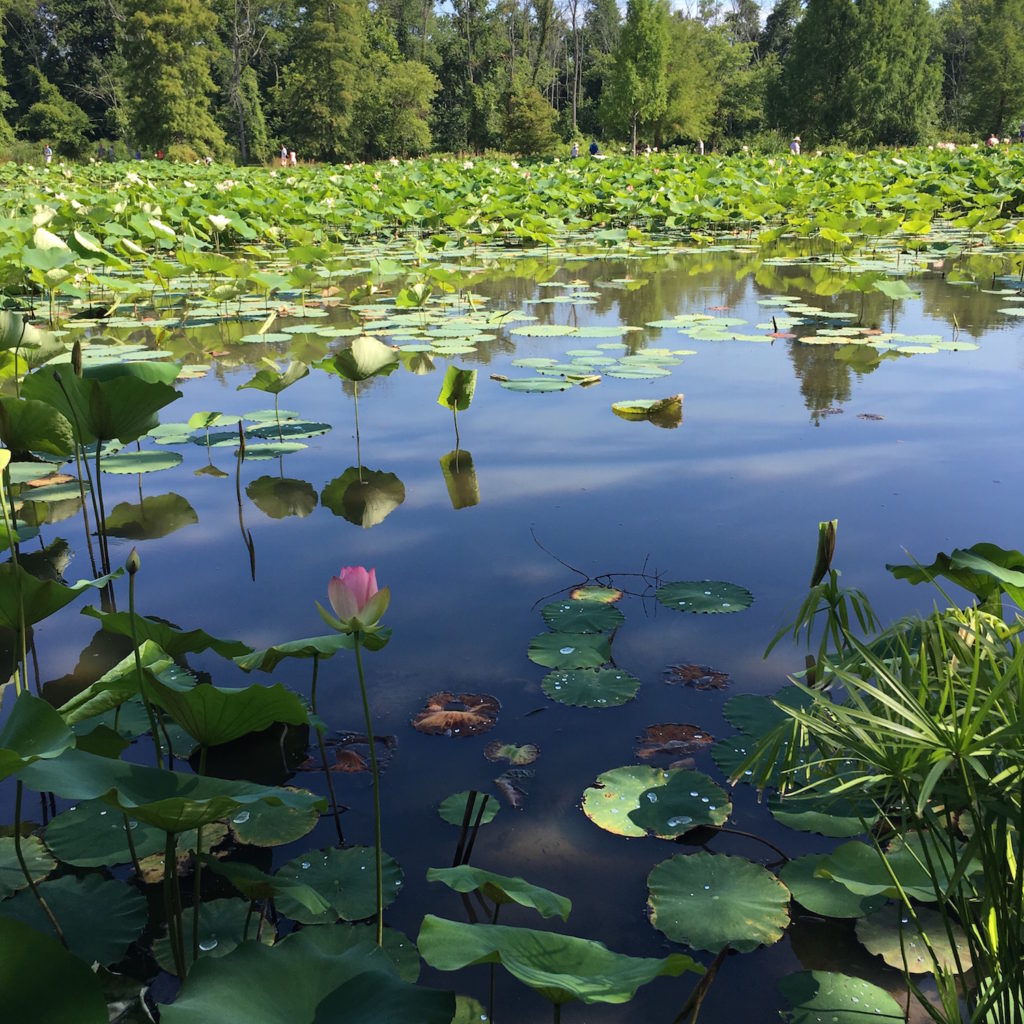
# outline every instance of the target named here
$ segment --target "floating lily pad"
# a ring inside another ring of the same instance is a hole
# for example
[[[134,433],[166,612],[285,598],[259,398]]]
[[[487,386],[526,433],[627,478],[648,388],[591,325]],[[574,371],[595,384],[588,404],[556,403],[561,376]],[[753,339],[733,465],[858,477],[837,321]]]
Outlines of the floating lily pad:
[[[129,945],[140,936],[147,920],[148,910],[144,896],[126,883],[103,878],[100,874],[90,873],[80,879],[70,875],[39,883],[38,889],[61,926],[69,950],[86,963],[97,961],[104,965],[115,963],[123,957]],[[24,889],[10,899],[0,902],[0,916],[17,919],[45,935],[54,935],[52,926],[31,891]]]
[[[646,790],[640,796],[637,808],[628,814],[632,822],[661,838],[675,838],[701,826],[718,826],[724,824],[731,812],[731,803],[725,791],[700,772],[681,769],[674,772],[666,783]]]
[[[624,592],[614,588],[592,585],[575,588],[570,595],[571,599],[575,601],[586,601],[607,604],[614,604],[622,598]]]
[[[815,874],[825,858],[824,854],[811,854],[787,862],[779,872],[779,876],[796,900],[810,912],[833,918],[857,918],[873,912],[885,903],[885,896],[864,896],[853,893],[844,886],[830,879]]]
[[[640,681],[625,671],[614,668],[602,668],[594,669],[582,668],[578,669],[557,669],[549,673],[542,682],[542,687],[546,695],[557,702],[571,706],[597,708],[619,706],[633,699],[640,685]]]
[[[889,966],[912,973],[931,973],[935,970],[933,960],[921,933],[927,935],[933,952],[942,970],[951,973],[960,973],[973,967],[968,941],[959,925],[952,925],[956,949],[955,956],[949,940],[944,919],[939,912],[926,907],[915,907],[916,925],[905,905],[890,904],[857,921],[856,930],[858,940],[873,954],[880,956]]]
[[[261,511],[272,519],[282,519],[293,516],[303,518],[311,514],[316,507],[318,499],[317,493],[313,486],[305,480],[272,476],[260,476],[246,486],[246,494]]]
[[[810,793],[783,797],[774,796],[768,800],[769,809],[777,821],[786,826],[800,831],[816,833],[835,838],[850,838],[863,834],[865,830],[862,820],[871,828],[878,815],[873,805],[867,804],[860,808],[861,814],[856,813],[857,809],[846,799],[825,794]]]
[[[647,834],[646,829],[634,823],[629,814],[639,808],[641,794],[652,788],[665,785],[675,773],[643,765],[633,765],[610,770],[599,775],[594,786],[584,790],[582,806],[585,815],[599,827],[614,834],[632,837],[641,837]]]
[[[100,464],[103,472],[122,475],[147,473],[173,469],[182,463],[183,457],[180,453],[172,451],[146,450],[140,452],[123,449],[116,454],[102,459]]]
[[[201,907],[198,948],[200,958],[207,957],[217,958],[225,956],[241,944],[247,920],[250,916],[250,901],[241,899],[223,898],[203,902]],[[176,974],[173,955],[168,937],[162,936],[153,943],[153,954],[159,965],[170,974]],[[186,908],[182,920],[184,936],[185,961],[190,967],[193,963],[192,952],[194,947],[193,914],[191,908]],[[267,947],[274,944],[274,928],[263,927],[259,940]],[[249,940],[255,940],[257,931],[255,920],[250,923]]]
[[[332,429],[330,424],[317,422],[301,421],[294,421],[280,424],[268,423],[251,428],[247,436],[270,440],[297,439],[306,439],[324,435]]]
[[[27,887],[28,883],[17,858],[13,836],[0,837],[0,901]],[[33,881],[38,882],[45,878],[56,865],[56,861],[50,855],[39,838],[35,836],[25,836],[21,843],[21,851]]]
[[[677,582],[666,584],[657,591],[657,599],[667,607],[686,612],[704,613],[728,613],[741,611],[749,607],[753,599],[752,594],[744,588],[727,582],[706,580]]]
[[[465,817],[465,813],[471,791],[465,791],[448,796],[439,804],[438,811],[441,818],[447,823],[461,827]],[[471,810],[469,825],[475,824],[482,805],[483,811],[479,824],[483,825],[492,821],[498,813],[500,806],[498,801],[493,795],[477,792]],[[486,802],[482,804],[483,797],[487,797]]]
[[[50,850],[63,862],[80,867],[101,867],[129,863],[132,858],[125,829],[129,828],[137,857],[142,858],[164,851],[165,838],[163,831],[129,818],[127,824],[123,814],[100,801],[84,801],[55,817],[46,828],[45,841]]]
[[[338,920],[355,921],[374,916],[376,909],[376,878],[374,849],[367,847],[349,847],[344,849],[308,851],[282,866],[276,875],[310,886],[331,905],[331,910],[319,915],[313,914],[300,902],[291,896],[282,896],[276,901],[279,912],[304,924],[327,924]],[[402,883],[402,872],[396,861],[385,853],[383,857],[382,871],[384,905],[389,906],[397,896]]]
[[[731,681],[728,673],[714,669],[709,666],[693,664],[670,665],[666,671],[666,683],[675,684],[681,683],[701,691],[723,690]]]
[[[412,720],[412,725],[417,731],[430,735],[459,736],[463,737],[476,735],[489,731],[496,724],[500,703],[496,698],[485,694],[457,693],[442,691],[428,698],[425,706]]]
[[[502,387],[510,391],[534,393],[557,391],[563,391],[573,386],[572,382],[562,379],[535,377],[537,378],[505,379],[499,381]]]
[[[799,973],[783,977],[778,983],[779,991],[792,1007],[791,1011],[782,1011],[782,1017],[790,1024],[818,1024],[822,1021],[828,1021],[832,1024],[867,1024],[871,1021],[887,1024],[899,1024],[905,1020],[903,1008],[888,992],[868,982],[842,974],[816,971]]]
[[[513,765],[527,765],[536,761],[539,753],[537,746],[533,744],[526,744],[519,746],[509,743],[504,743],[496,740],[488,744],[484,751],[484,756],[491,762],[506,761]]]
[[[610,643],[607,637],[597,634],[557,632],[541,633],[531,639],[528,651],[529,658],[537,664],[550,668],[568,669],[577,668],[594,668],[606,664],[610,659]]]
[[[571,599],[551,602],[540,611],[545,622],[553,631],[567,633],[600,633],[615,629],[625,620],[623,614],[611,604],[591,601],[577,601]]]
[[[735,728],[750,736],[758,737],[789,718],[785,711],[778,707],[776,703],[805,710],[814,704],[814,697],[796,686],[787,686],[771,697],[754,694],[740,694],[730,699],[723,708],[723,715]]]
[[[743,858],[702,852],[685,856],[676,856],[657,865],[648,878],[651,923],[669,938],[697,949],[716,952],[727,946],[741,952],[751,951],[762,945],[772,945],[781,938],[789,922],[789,892],[777,878],[762,867]]]
[[[274,459],[303,450],[308,446],[300,442],[270,442],[264,443],[246,444],[245,459],[254,461]]]
[[[620,418],[633,421],[648,421],[659,427],[667,429],[674,429],[682,423],[682,409],[683,395],[679,394],[668,398],[631,400],[613,403],[612,410]]]
[[[509,334],[526,337],[566,337],[576,333],[576,328],[569,326],[537,324],[527,324],[529,325],[510,328]]]
[[[294,842],[311,832],[320,817],[315,810],[294,808],[283,805],[277,806],[261,803],[238,810],[227,819],[229,827],[238,842],[259,847],[273,847]]]

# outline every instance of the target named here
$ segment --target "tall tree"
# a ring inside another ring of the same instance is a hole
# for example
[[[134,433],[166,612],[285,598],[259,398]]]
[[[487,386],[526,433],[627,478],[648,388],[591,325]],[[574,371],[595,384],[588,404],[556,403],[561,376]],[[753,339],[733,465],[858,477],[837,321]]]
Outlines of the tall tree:
[[[944,0],[936,14],[943,73],[942,92],[943,113],[942,120],[945,126],[958,130],[963,126],[967,115],[965,109],[965,79],[966,67],[971,48],[971,34],[964,2],[960,0]]]
[[[224,146],[224,135],[212,116],[211,98],[215,91],[212,70],[218,47],[216,15],[199,0],[127,0],[124,44],[126,81],[134,136],[138,145],[148,147],[189,146],[204,152],[219,152]]]
[[[972,122],[980,130],[1001,136],[1010,127],[1012,119],[1024,111],[1024,0],[973,0],[968,7],[971,44],[965,74],[968,97],[968,112]]]
[[[277,98],[279,122],[285,144],[301,153],[304,158],[323,160],[349,159],[354,155],[349,146],[349,132],[360,87],[359,77],[366,40],[363,6],[351,0],[305,0],[301,22],[292,36],[291,60],[284,69]]]
[[[641,125],[651,123],[664,112],[667,100],[666,75],[668,40],[668,12],[663,0],[628,0],[626,17],[621,30],[612,67],[607,110],[616,123],[630,132],[633,155],[637,152],[638,131]]]

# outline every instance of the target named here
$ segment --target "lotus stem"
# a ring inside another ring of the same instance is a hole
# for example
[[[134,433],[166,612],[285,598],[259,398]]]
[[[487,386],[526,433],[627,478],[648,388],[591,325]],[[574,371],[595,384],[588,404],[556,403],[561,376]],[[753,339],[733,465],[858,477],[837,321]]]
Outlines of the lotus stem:
[[[358,631],[353,634],[355,655],[363,705],[367,737],[369,744],[373,787],[375,838],[376,898],[376,938],[378,947],[383,945],[383,902],[381,821],[378,766],[361,654],[360,635]]]
[[[202,872],[202,825],[198,825],[196,831],[196,843],[194,865],[193,894],[193,927],[192,960],[193,964],[199,957],[199,940]],[[199,776],[204,776],[206,771],[207,746],[202,744],[200,750]]]
[[[358,477],[361,484],[363,482],[362,475],[362,466],[360,440],[359,418],[358,409],[358,382],[353,381],[353,392],[355,411],[355,434],[357,450]]]
[[[455,431],[456,443],[456,451],[458,451],[460,447],[460,439],[457,418],[457,409],[454,405],[452,408],[453,414],[453,419]]]
[[[15,851],[18,862],[29,887],[49,921],[62,945],[67,949],[67,942],[64,934],[48,903],[39,891],[29,869],[24,857],[21,845],[21,811],[23,795],[23,782],[19,779],[16,784],[15,810],[14,814],[13,833]]]
[[[135,596],[135,576],[138,570],[138,558],[133,549],[128,561],[129,587],[129,619],[138,686],[140,695],[145,706],[153,738],[157,768],[162,770],[164,766],[163,757],[156,716],[145,689],[145,682],[138,645],[136,625]]]
[[[319,728],[314,725],[322,761],[323,768],[331,801],[338,839],[339,846],[344,844],[343,834],[340,822],[340,812],[327,759],[326,749],[322,733]],[[319,717],[317,701],[317,690],[319,654],[314,652],[313,661],[313,671],[311,693],[311,705],[314,716]]]
[[[20,695],[23,689],[27,689],[27,653],[24,608],[21,586],[20,569],[17,553],[17,539],[7,512],[7,496],[10,482],[9,469],[5,467],[2,474],[4,493],[0,495],[0,507],[2,511],[4,525],[10,546],[12,560],[15,570],[15,582],[18,599],[19,617],[19,634],[21,654],[21,667],[16,669],[14,674],[16,695]]]
[[[124,821],[126,839],[133,866],[137,877],[141,882],[143,874],[131,832],[132,827],[128,816],[125,812],[123,815]]]
[[[165,835],[164,875],[164,894],[168,933],[168,937],[175,965],[175,971],[180,981],[184,981],[187,971],[184,953],[181,912],[180,895],[178,888],[175,839],[174,833],[168,831]]]
[[[102,491],[101,468],[100,462],[101,458],[102,439],[97,436],[96,443],[95,468],[95,486],[97,502],[97,509],[101,555],[101,560],[103,564],[103,571],[108,574],[111,570],[110,565],[109,547],[107,541],[105,514]]]

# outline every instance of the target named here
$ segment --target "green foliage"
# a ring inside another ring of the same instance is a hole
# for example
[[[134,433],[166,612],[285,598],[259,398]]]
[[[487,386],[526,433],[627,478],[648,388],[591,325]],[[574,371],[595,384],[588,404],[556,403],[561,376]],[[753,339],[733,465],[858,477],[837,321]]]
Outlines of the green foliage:
[[[504,134],[507,147],[512,151],[527,156],[549,156],[561,145],[555,130],[556,112],[536,88],[531,87],[524,92],[510,96],[504,124]]]
[[[34,141],[50,142],[57,155],[72,158],[80,158],[90,145],[88,137],[91,127],[88,115],[77,104],[62,96],[59,90],[36,69],[32,68],[37,80],[39,98],[18,122],[19,133]]]

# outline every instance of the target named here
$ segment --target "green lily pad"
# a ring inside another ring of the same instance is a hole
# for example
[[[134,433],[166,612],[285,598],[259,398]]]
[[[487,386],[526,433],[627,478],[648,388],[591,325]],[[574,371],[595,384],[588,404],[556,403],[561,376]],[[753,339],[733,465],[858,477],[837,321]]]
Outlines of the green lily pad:
[[[438,812],[441,818],[447,823],[461,827],[465,816],[465,812],[471,791],[465,791],[451,795],[439,803]],[[474,824],[480,811],[482,796],[488,796],[480,821],[481,826],[491,822],[499,812],[500,806],[498,799],[490,794],[477,793],[470,815],[470,825]]]
[[[140,452],[123,449],[116,454],[101,459],[101,468],[104,473],[125,475],[148,473],[173,469],[182,463],[183,457],[180,453],[173,451],[145,450]]]
[[[247,436],[271,441],[289,439],[295,440],[311,438],[324,435],[332,429],[330,424],[318,422],[302,421],[293,421],[285,423],[266,423],[250,428]]]
[[[882,895],[898,899],[900,895],[889,871],[894,872],[904,892],[909,898],[932,903],[937,899],[933,882],[923,865],[908,852],[887,855],[888,869],[874,848],[863,842],[848,842],[836,848],[820,865],[819,870],[822,876],[835,880],[854,893],[867,896]]]
[[[539,634],[531,639],[528,651],[529,658],[537,664],[550,668],[568,669],[577,668],[593,668],[606,664],[610,659],[610,643],[607,637],[599,634],[550,632]]]
[[[162,1024],[208,1024],[212,1021],[244,1021],[248,1024],[324,1024],[328,1021],[346,1020],[346,1024],[375,1024],[381,1020],[381,1007],[387,1007],[388,1024],[450,1024],[456,1008],[453,994],[416,987],[403,980],[394,962],[392,941],[385,938],[385,950],[378,949],[369,932],[362,942],[349,926],[307,928],[291,934],[271,948],[249,941],[217,961],[202,957],[189,974],[188,983],[172,1005],[161,1007]]]
[[[599,827],[614,834],[631,837],[641,837],[647,834],[646,829],[631,821],[631,813],[639,809],[641,795],[648,790],[665,785],[673,776],[674,770],[667,771],[644,765],[633,765],[614,769],[601,773],[597,778],[594,786],[586,789],[583,794],[582,807],[584,814]]]
[[[786,686],[771,697],[754,694],[741,694],[731,698],[723,707],[723,715],[735,728],[751,737],[759,737],[790,717],[778,707],[776,703],[803,710],[810,708],[814,703],[814,697],[806,691],[795,686]]]
[[[61,927],[69,950],[87,963],[98,962],[105,965],[115,963],[123,957],[128,947],[142,932],[148,918],[148,908],[145,898],[128,884],[90,873],[80,879],[70,875],[39,883],[38,888]],[[54,935],[52,926],[32,892],[26,889],[0,904],[0,916],[19,920],[44,935]]]
[[[802,794],[781,798],[774,796],[769,799],[768,806],[774,818],[782,824],[799,831],[810,832],[836,838],[850,838],[863,834],[865,830],[862,824],[862,818],[870,828],[878,816],[877,810],[868,803],[860,808],[862,814],[858,816],[855,807],[845,799],[825,794]]]
[[[242,943],[244,930],[250,910],[250,901],[241,899],[223,898],[203,902],[200,909],[199,936],[198,948],[200,957],[218,958],[225,956]],[[172,975],[176,974],[173,954],[167,936],[162,936],[153,942],[153,954],[159,966]],[[192,957],[194,929],[193,908],[186,908],[183,914],[185,961],[189,968],[195,962]],[[274,944],[274,930],[266,926],[262,931],[260,941],[268,947]],[[255,940],[257,928],[254,915],[250,928],[250,940]]]
[[[367,529],[380,523],[405,500],[405,486],[395,474],[355,467],[351,467],[340,476],[327,484],[320,496],[321,504],[336,515]]]
[[[143,498],[140,504],[118,503],[106,517],[107,532],[112,536],[133,540],[161,538],[187,526],[199,524],[198,515],[186,499],[180,495],[172,492],[166,494]]]
[[[542,682],[542,688],[547,696],[556,701],[570,706],[598,708],[619,706],[633,699],[640,685],[640,681],[625,671],[614,668],[582,669],[557,669],[546,676]]]
[[[509,334],[524,337],[567,337],[576,333],[576,328],[570,326],[539,324],[528,324],[528,325],[511,328]]]
[[[600,633],[613,630],[625,620],[623,614],[612,605],[591,601],[577,601],[569,599],[556,601],[546,604],[541,612],[545,622],[553,631],[567,633]]]
[[[657,590],[657,599],[667,607],[686,612],[705,613],[728,613],[741,611],[749,607],[753,599],[752,594],[744,588],[727,582],[706,580],[668,583]]]
[[[4,1013],[11,1021],[38,1021],[47,1024],[107,1024],[109,1018],[107,1006],[98,978],[87,964],[63,947],[52,932],[44,934],[16,919],[0,917],[0,948],[4,949],[3,961],[0,965],[0,988],[4,993]]]
[[[297,808],[281,805],[258,804],[238,810],[227,819],[231,831],[239,843],[261,847],[273,847],[294,842],[311,832],[317,823],[319,816],[315,810]]]
[[[4,899],[27,887],[28,883],[17,858],[13,836],[0,837],[0,899]],[[22,839],[21,846],[22,854],[33,880],[37,882],[45,878],[56,865],[56,861],[50,855],[39,838],[35,836],[27,836]]]
[[[870,1021],[897,1024],[905,1020],[903,1008],[886,990],[860,979],[836,973],[815,971],[798,973],[781,978],[778,984],[780,992],[793,1009],[781,1013],[787,1024],[819,1024],[823,1020],[838,1024],[866,1024]]]
[[[972,969],[972,962],[968,940],[959,926],[953,925],[953,935],[956,946],[955,956],[951,946],[942,915],[938,911],[925,907],[915,907],[916,925],[905,905],[893,904],[881,908],[856,922],[857,938],[871,954],[880,956],[890,966],[913,974],[934,972],[934,963],[921,933],[927,936],[942,971],[956,974]]]
[[[864,896],[853,893],[844,886],[830,879],[815,874],[825,858],[825,854],[811,854],[787,862],[779,872],[779,877],[789,889],[794,899],[812,913],[833,918],[857,918],[873,912],[885,903],[885,896]]]
[[[427,881],[440,882],[457,892],[464,893],[479,891],[486,898],[499,905],[513,903],[536,911],[544,918],[559,916],[563,921],[567,920],[572,906],[570,900],[547,889],[527,882],[523,878],[500,875],[466,864],[448,868],[430,868],[427,872]]]
[[[674,771],[667,783],[646,790],[640,794],[637,808],[629,812],[629,818],[635,824],[660,838],[671,839],[685,834],[695,828],[708,825],[719,826],[725,823],[731,812],[731,803],[726,792],[703,773],[682,769]]]
[[[48,825],[45,832],[46,844],[56,857],[65,863],[81,867],[101,867],[129,863],[132,859],[127,840],[125,816],[101,801],[83,801],[57,816]],[[164,851],[165,833],[144,823],[129,818],[127,826],[131,831],[136,854],[140,858]]]
[[[535,393],[559,391],[564,391],[574,386],[572,382],[562,379],[538,377],[534,378],[505,379],[500,381],[501,386],[507,390],[518,392]]]
[[[515,977],[555,1004],[577,999],[585,1003],[624,1003],[633,998],[638,987],[661,975],[676,976],[688,971],[700,974],[704,970],[687,955],[673,954],[664,959],[634,958],[612,952],[599,942],[549,932],[495,925],[468,925],[427,915],[424,919],[417,941],[421,957],[437,970],[458,970],[475,963],[501,963]]]
[[[516,766],[523,766],[531,764],[536,761],[539,754],[538,747],[534,744],[517,745],[512,743],[503,743],[498,739],[488,744],[484,751],[484,756],[490,761],[494,762],[505,761]]]
[[[269,475],[257,478],[247,485],[246,494],[261,511],[272,519],[282,519],[293,516],[303,518],[311,514],[317,505],[318,499],[317,493],[312,484],[300,479],[284,478]]]
[[[297,899],[283,895],[276,903],[280,912],[304,924],[328,924],[338,920],[355,921],[373,916],[376,911],[376,876],[374,850],[368,847],[350,847],[343,849],[309,851],[283,865],[276,874],[309,886],[323,897],[332,908],[324,914],[311,914]],[[388,906],[397,896],[402,883],[402,872],[395,859],[383,854],[383,892],[384,906]]]
[[[777,878],[762,867],[743,858],[702,852],[674,857],[657,865],[648,876],[651,923],[672,940],[702,950],[716,952],[727,946],[743,953],[779,941],[788,925],[789,892]]]
[[[274,459],[303,450],[309,446],[299,442],[269,442],[265,443],[246,444],[245,459],[254,461]]]

